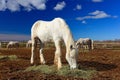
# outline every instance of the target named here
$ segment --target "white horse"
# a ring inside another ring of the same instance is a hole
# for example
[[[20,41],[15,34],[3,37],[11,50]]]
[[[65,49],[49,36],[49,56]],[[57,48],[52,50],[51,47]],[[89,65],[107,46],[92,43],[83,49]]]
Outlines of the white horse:
[[[30,40],[28,40],[26,44],[26,48],[30,48],[32,44],[32,41]]]
[[[89,49],[90,50],[94,48],[93,45],[93,40],[92,40],[89,38],[80,38],[77,42],[76,44],[80,46],[82,48]]]
[[[18,48],[19,46],[19,42],[15,41],[10,41],[7,45],[8,50],[9,49],[14,48]]]
[[[37,44],[37,40],[39,40],[40,44],[40,51],[39,49],[40,55],[40,62],[43,64],[45,64],[45,62],[42,51],[43,49],[43,44],[48,41],[53,40],[55,44],[56,49],[55,54],[54,60],[54,64],[56,64],[58,69],[60,69],[62,67],[61,58],[60,59],[61,55],[60,41],[63,40],[65,44],[66,48],[66,60],[67,60],[69,64],[71,69],[77,68],[77,62],[76,60],[78,51],[77,46],[74,42],[73,37],[70,30],[68,26],[64,20],[60,18],[56,18],[51,21],[43,21],[41,20],[34,23],[31,29],[31,34],[32,44],[32,48],[31,52],[32,50],[31,57],[31,64],[33,64],[34,63],[33,58],[35,50]]]

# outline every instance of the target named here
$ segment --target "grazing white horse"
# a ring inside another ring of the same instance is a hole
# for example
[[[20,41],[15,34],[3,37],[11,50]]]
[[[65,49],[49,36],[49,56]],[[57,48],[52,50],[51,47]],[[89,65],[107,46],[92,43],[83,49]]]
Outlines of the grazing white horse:
[[[26,48],[30,48],[32,44],[32,41],[30,40],[28,40],[26,44]]]
[[[88,49],[90,50],[94,48],[93,45],[93,40],[92,40],[89,38],[80,38],[77,42],[76,44],[83,48]]]
[[[9,49],[14,48],[18,48],[19,46],[19,42],[15,41],[10,41],[7,45],[8,50]]]
[[[56,64],[58,69],[60,69],[62,67],[61,58],[60,59],[61,55],[60,41],[63,40],[65,44],[66,48],[66,60],[67,60],[69,64],[71,69],[77,68],[77,62],[76,60],[78,51],[77,46],[74,42],[72,34],[68,26],[64,20],[60,18],[56,18],[51,21],[44,21],[40,20],[34,23],[31,29],[31,38],[32,42],[31,63],[32,64],[34,63],[33,58],[35,50],[37,44],[37,40],[39,40],[40,44],[40,51],[39,49],[40,55],[40,62],[43,64],[45,64],[45,62],[42,51],[43,49],[43,44],[48,41],[53,40],[55,44],[56,49],[55,54],[54,60],[54,64]]]

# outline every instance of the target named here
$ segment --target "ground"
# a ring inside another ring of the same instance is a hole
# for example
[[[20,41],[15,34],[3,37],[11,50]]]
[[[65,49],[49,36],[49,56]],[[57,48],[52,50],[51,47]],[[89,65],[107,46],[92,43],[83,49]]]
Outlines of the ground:
[[[39,72],[33,71],[26,72],[24,71],[27,67],[31,66],[30,62],[31,50],[29,49],[23,48],[19,48],[21,49],[10,49],[12,50],[4,49],[0,49],[0,56],[6,56],[15,55],[18,57],[14,59],[2,58],[0,58],[0,80],[85,80],[85,79],[73,77],[74,76],[67,76],[69,77],[64,76],[45,74]],[[78,61],[79,67],[90,68],[94,69],[98,72],[89,80],[120,80],[120,50],[106,49],[96,49],[88,52],[79,52]],[[55,49],[53,48],[49,49],[48,47],[48,49],[44,49],[44,53],[45,59],[47,63],[45,64],[49,65],[53,65],[54,53]],[[65,59],[65,49],[62,49],[62,61],[63,65],[66,64],[68,64]],[[36,58],[35,62],[37,65],[41,65],[39,64],[38,51],[35,57]]]

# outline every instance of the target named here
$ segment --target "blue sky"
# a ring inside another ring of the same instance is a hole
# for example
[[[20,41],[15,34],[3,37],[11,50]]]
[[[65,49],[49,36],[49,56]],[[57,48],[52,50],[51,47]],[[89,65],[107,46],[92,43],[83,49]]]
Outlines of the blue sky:
[[[57,17],[60,17],[64,19],[67,23],[68,24],[75,39],[76,40],[80,38],[84,38],[88,37],[94,40],[109,40],[120,39],[120,0],[0,0],[0,40],[29,40],[30,38],[31,28],[34,22],[38,20],[44,20],[49,21]]]

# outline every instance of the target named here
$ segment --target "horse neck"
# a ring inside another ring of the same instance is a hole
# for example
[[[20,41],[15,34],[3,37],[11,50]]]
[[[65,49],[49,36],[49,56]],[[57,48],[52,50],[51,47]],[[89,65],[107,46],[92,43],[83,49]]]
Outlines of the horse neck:
[[[63,35],[65,36],[64,39],[65,44],[67,52],[68,51],[70,50],[70,46],[74,44],[73,36],[72,35],[70,31],[68,31],[67,35]]]

